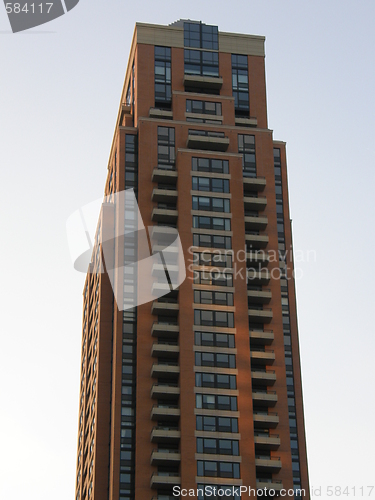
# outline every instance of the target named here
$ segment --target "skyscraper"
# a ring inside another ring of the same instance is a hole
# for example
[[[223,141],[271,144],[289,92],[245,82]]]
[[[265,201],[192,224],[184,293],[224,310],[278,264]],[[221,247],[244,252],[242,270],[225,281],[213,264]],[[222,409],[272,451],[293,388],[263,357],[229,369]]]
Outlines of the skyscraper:
[[[267,123],[264,52],[264,37],[220,32],[217,27],[194,21],[179,21],[168,26],[136,23],[109,159],[105,193],[107,197],[100,214],[96,241],[84,288],[81,384],[76,489],[76,500],[170,500],[190,490],[198,499],[254,497],[277,495],[309,499],[309,492],[296,308],[291,227],[289,212],[285,142],[275,141]],[[125,253],[116,245],[112,266],[103,257],[103,241],[116,237],[129,222],[126,206],[110,204],[114,194],[131,188],[135,193],[144,226],[149,228],[150,250],[156,255],[165,248],[158,235],[178,231],[185,260],[186,278],[178,289],[164,288],[157,277],[165,272],[169,285],[173,273],[182,272],[178,265],[153,265],[145,283],[157,299],[131,307],[124,305],[140,282],[145,255],[140,253],[136,230],[125,251],[136,262],[131,271],[123,272],[121,300],[114,292],[113,283],[101,266],[121,268]]]

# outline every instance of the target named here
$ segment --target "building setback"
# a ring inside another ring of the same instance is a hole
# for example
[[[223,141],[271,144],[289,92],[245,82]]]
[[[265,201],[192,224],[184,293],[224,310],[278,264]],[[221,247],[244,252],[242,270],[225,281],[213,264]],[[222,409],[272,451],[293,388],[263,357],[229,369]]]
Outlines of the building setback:
[[[133,187],[145,227],[151,226],[152,251],[158,252],[158,233],[177,227],[186,261],[186,278],[179,288],[160,298],[131,308],[118,307],[108,275],[100,272],[102,249],[100,242],[117,233],[127,222],[121,206],[104,203],[99,219],[97,237],[84,291],[81,381],[77,461],[76,500],[173,500],[173,487],[195,490],[198,498],[238,498],[239,486],[263,489],[262,495],[288,492],[288,498],[309,498],[308,478],[290,222],[285,143],[274,140],[267,123],[264,48],[265,37],[219,32],[217,27],[193,21],[180,21],[168,26],[136,23],[110,155],[105,192],[107,196]],[[149,278],[150,290],[158,293],[158,269],[155,265]],[[124,277],[125,293],[138,283],[136,274]],[[225,489],[226,496],[209,495],[207,485]],[[117,251],[114,264],[121,267],[121,255]],[[133,251],[141,257],[135,236]]]

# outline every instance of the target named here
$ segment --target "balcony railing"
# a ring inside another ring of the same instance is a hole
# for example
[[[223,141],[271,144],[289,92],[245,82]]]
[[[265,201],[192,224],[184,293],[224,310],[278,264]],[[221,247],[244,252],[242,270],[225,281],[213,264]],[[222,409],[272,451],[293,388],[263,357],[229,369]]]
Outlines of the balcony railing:
[[[251,372],[252,381],[258,385],[273,386],[276,381],[276,376],[275,371],[254,369]]]
[[[153,169],[152,176],[152,181],[159,183],[176,185],[178,176],[178,174],[174,166],[164,165],[160,165]]]
[[[245,213],[245,228],[247,229],[264,230],[267,226],[268,222],[268,218],[265,216],[254,215],[248,216]]]
[[[173,472],[166,473],[156,472],[152,474],[150,482],[150,487],[155,489],[157,488],[172,489],[173,486],[181,484],[181,478],[179,473],[171,473]]]
[[[277,395],[275,391],[267,391],[255,390],[252,392],[253,402],[258,404],[259,405],[272,407],[276,405],[278,399]]]
[[[180,394],[180,389],[177,385],[169,384],[171,385],[163,384],[153,384],[150,395],[154,399],[160,399],[174,401],[178,401]]]
[[[273,314],[272,309],[268,308],[260,309],[253,308],[249,308],[248,310],[249,320],[252,321],[263,323],[270,323],[273,317]]]
[[[265,189],[266,185],[266,181],[265,177],[244,177],[243,180],[244,191],[245,193],[249,191],[256,191],[261,192]]]
[[[266,330],[262,331],[256,330],[250,330],[249,334],[251,346],[256,345],[271,345],[274,339],[274,334],[272,330]]]
[[[156,188],[156,187],[153,189],[151,198],[153,202],[175,203],[176,203],[178,197],[178,193],[174,186],[173,187],[172,184],[170,189],[165,186],[166,187],[160,188]]]
[[[153,405],[151,412],[151,419],[157,421],[161,420],[166,421],[178,421],[180,417],[180,410],[177,405]]]
[[[181,455],[178,450],[170,450],[167,449],[163,450],[152,450],[150,464],[156,466],[161,465],[165,466],[168,465],[178,465],[181,460]]]
[[[219,76],[208,76],[193,74],[184,74],[184,86],[191,88],[201,88],[217,90],[221,89],[223,82],[223,78]]]
[[[158,443],[178,443],[180,440],[181,434],[180,430],[173,427],[165,427],[155,426],[151,432],[151,442]]]
[[[268,412],[266,411],[262,412],[258,411],[254,411],[253,414],[253,418],[255,427],[260,428],[276,428],[279,422],[279,418],[277,413],[275,412]]]
[[[254,441],[256,449],[273,450],[277,450],[279,447],[281,443],[279,436],[275,434],[270,435],[266,435],[258,434],[255,431],[254,436]]]
[[[152,365],[151,372],[151,377],[156,378],[161,377],[166,378],[170,378],[174,379],[178,378],[180,372],[180,368],[178,364],[179,363],[175,363],[169,362],[171,363],[155,363]]]
[[[257,455],[255,456],[255,460],[256,470],[259,472],[266,472],[277,473],[281,469],[282,465],[281,459],[278,457],[265,457]]]
[[[251,356],[251,361],[255,361],[256,363],[263,364],[273,364],[275,360],[275,354],[273,350],[267,349],[262,349],[259,347],[251,347],[250,358]]]
[[[192,149],[199,149],[217,151],[221,151],[223,152],[227,150],[229,145],[229,138],[225,137],[224,133],[218,132],[209,131],[201,130],[189,130],[187,144],[187,148]]]

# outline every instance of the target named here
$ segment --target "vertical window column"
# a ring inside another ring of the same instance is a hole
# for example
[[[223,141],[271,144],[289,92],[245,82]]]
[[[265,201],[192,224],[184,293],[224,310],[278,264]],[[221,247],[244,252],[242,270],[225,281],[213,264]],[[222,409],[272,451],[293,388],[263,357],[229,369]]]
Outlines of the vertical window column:
[[[246,55],[240,55],[232,54],[232,87],[233,95],[235,99],[235,112],[236,116],[249,116],[249,90],[248,67],[248,60]]]
[[[285,235],[285,224],[283,210],[281,166],[280,148],[274,148],[274,162],[275,184],[276,198],[279,259],[281,285],[282,307],[282,314],[284,341],[285,357],[287,388],[288,406],[291,450],[292,458],[293,482],[295,490],[301,488],[301,479],[299,458],[298,435],[297,431],[294,376],[292,358],[292,350],[290,324],[289,297],[288,290],[288,282],[286,274],[286,258]],[[294,498],[301,498],[299,495]]]
[[[135,430],[136,398],[136,348],[137,330],[136,287],[137,267],[126,266],[124,274],[124,299],[122,357],[121,425],[120,452],[120,491],[119,500],[134,500],[135,465]],[[136,195],[138,188],[137,136],[128,134],[125,139],[125,189],[133,188]],[[124,228],[131,236],[127,236],[124,251],[124,257],[127,262],[137,259],[137,229],[138,225],[137,214],[133,206],[125,206]]]
[[[256,177],[257,175],[256,165],[255,148],[255,135],[250,135],[238,134],[238,153],[242,154],[243,160],[243,177]]]
[[[170,109],[171,107],[171,48],[165,47],[155,46],[154,50],[155,62],[155,107]]]

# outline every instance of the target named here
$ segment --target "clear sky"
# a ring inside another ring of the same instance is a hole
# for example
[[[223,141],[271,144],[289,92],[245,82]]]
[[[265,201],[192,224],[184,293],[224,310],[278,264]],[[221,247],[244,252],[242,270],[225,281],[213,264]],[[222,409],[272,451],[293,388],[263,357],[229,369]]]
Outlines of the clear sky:
[[[374,189],[375,185],[374,96],[375,1],[319,0],[167,1],[83,0],[67,15],[27,33],[11,34],[5,10],[0,4],[0,116],[1,216],[0,443],[0,498],[6,500],[66,500],[74,498],[78,409],[83,275],[72,270],[65,233],[65,221],[73,211],[103,194],[109,152],[135,21],[168,24],[182,17],[218,25],[224,31],[265,35],[269,125],[276,139],[287,141],[290,198],[295,251],[316,250],[316,261],[298,263],[302,276],[297,282],[297,293],[309,466],[311,486],[367,486],[375,483],[374,394],[374,279]]]

